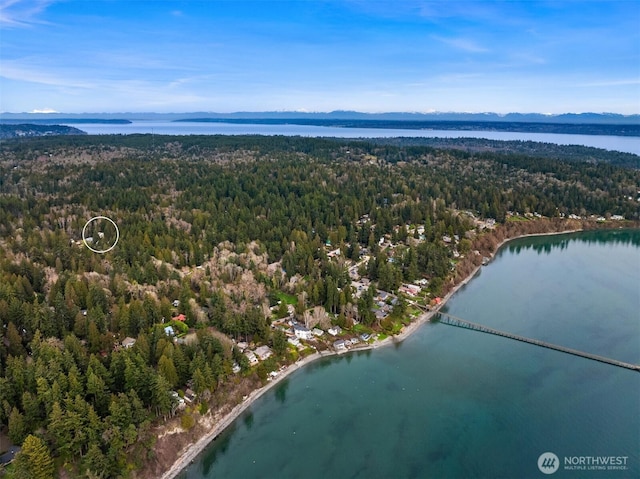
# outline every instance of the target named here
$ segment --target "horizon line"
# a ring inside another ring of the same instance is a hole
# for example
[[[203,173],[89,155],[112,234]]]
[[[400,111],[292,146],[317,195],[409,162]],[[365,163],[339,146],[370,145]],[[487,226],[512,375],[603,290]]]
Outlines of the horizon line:
[[[113,112],[101,111],[66,112],[46,109],[31,111],[23,111],[19,112],[7,111],[0,112],[0,115],[41,115],[45,116],[54,115],[189,115],[196,114],[227,115],[250,114],[294,114],[298,115],[335,114],[353,114],[374,116],[379,115],[414,115],[418,116],[441,115],[492,115],[502,117],[513,115],[534,115],[546,117],[554,117],[566,115],[586,115],[619,116],[623,117],[640,116],[640,112],[631,114],[606,111],[584,111],[580,112],[570,111],[559,113],[550,113],[530,111],[512,111],[505,113],[493,111],[438,111],[434,110],[420,111],[378,111],[340,110],[342,109],[325,111],[317,110],[239,110],[226,112],[222,111],[206,111],[202,110],[161,112],[155,111],[117,111]]]

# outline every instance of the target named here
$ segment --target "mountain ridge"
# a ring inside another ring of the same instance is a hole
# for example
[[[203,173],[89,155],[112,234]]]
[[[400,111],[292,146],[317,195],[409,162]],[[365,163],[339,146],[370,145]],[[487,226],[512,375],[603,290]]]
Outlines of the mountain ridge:
[[[145,112],[91,113],[14,113],[6,112],[0,113],[0,122],[35,120],[45,121],[74,120],[78,121],[87,119],[102,120],[124,119],[129,120],[165,120],[169,121],[207,118],[216,119],[311,119],[344,120],[382,120],[405,121],[465,121],[488,122],[553,123],[595,124],[640,124],[640,114],[626,115],[615,113],[569,113],[555,114],[533,113],[520,113],[516,112],[504,114],[491,112],[481,113],[449,112],[394,112],[370,113],[347,110],[336,110],[328,112],[274,111],[253,112],[245,111],[227,113],[211,112],[165,113]]]

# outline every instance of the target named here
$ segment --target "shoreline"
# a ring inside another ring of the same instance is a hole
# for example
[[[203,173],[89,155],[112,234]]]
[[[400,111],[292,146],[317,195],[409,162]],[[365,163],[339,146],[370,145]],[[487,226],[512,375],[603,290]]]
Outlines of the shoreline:
[[[329,351],[314,353],[290,365],[275,378],[265,385],[252,391],[244,400],[235,406],[218,422],[212,430],[200,438],[194,443],[186,447],[169,469],[160,477],[164,479],[174,479],[196,459],[209,445],[220,434],[259,398],[292,373],[321,358],[361,351],[372,350],[402,342],[413,334],[423,325],[431,320],[454,294],[476,277],[483,265],[476,266],[473,271],[457,284],[442,298],[442,302],[432,310],[424,312],[409,324],[403,327],[400,333],[361,347],[355,347],[343,352]],[[569,234],[586,231],[582,228],[563,231],[525,234],[503,239],[495,248],[490,257],[491,262],[503,246],[513,240],[527,237]]]
[[[276,377],[263,386],[254,390],[242,401],[235,406],[227,413],[223,417],[215,426],[212,430],[200,438],[194,443],[188,446],[186,450],[161,477],[163,479],[172,479],[176,477],[214,440],[235,420],[259,398],[270,390],[280,382],[296,371],[320,358],[333,356],[339,353],[332,351],[323,353],[317,352],[306,357],[290,365]]]

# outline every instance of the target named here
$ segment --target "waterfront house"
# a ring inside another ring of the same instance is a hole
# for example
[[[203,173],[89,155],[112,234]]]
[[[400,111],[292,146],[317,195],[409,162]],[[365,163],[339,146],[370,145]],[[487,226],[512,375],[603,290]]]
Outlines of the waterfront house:
[[[415,296],[415,294],[408,288],[407,288],[403,285],[398,288],[398,292],[401,293],[407,294],[411,296]]]
[[[336,340],[333,344],[334,349],[337,351],[343,351],[347,349],[345,340],[339,339],[341,340]]]
[[[333,326],[327,330],[328,333],[333,336],[336,336],[342,332],[342,329],[338,326]]]
[[[311,330],[310,330],[305,326],[297,323],[293,325],[294,333],[297,338],[305,340],[309,340],[313,338],[313,334]]]
[[[413,284],[408,284],[404,283],[406,284],[402,284],[398,291],[415,297],[416,296],[420,293],[421,289],[421,287],[417,285]]]
[[[255,350],[255,355],[262,361],[266,360],[268,358],[272,355],[272,352],[269,346],[264,345],[259,347]]]

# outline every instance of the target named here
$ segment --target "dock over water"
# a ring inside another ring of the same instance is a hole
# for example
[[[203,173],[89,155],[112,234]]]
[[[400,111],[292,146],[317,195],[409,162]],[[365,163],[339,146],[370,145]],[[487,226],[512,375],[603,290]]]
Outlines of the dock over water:
[[[640,372],[640,365],[625,362],[593,354],[543,341],[522,336],[506,332],[468,321],[443,312],[438,312],[434,318],[444,324],[464,328],[511,339],[558,351],[615,366]]]

